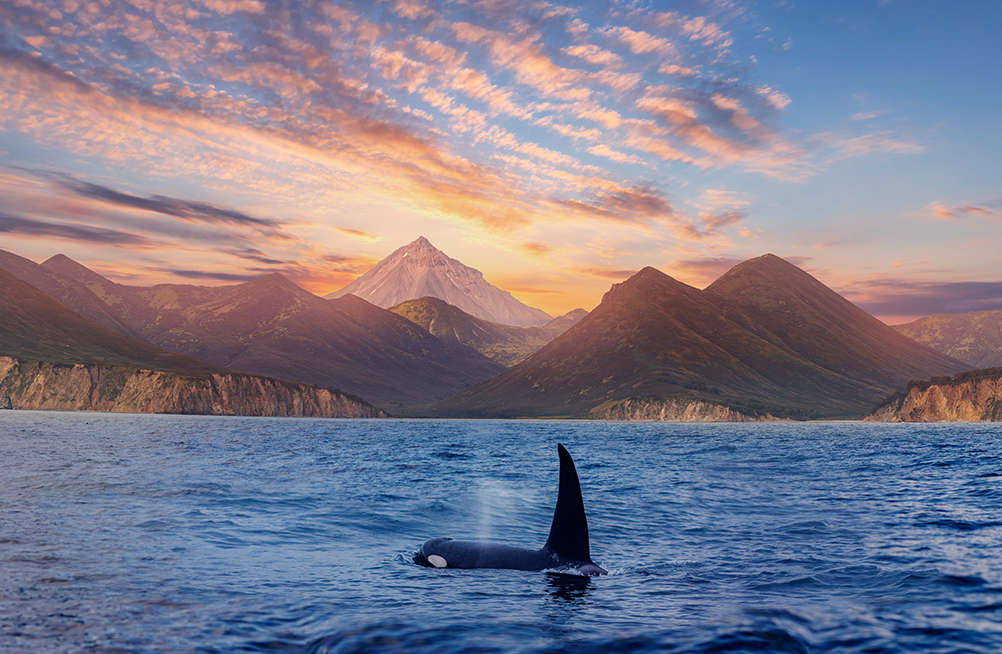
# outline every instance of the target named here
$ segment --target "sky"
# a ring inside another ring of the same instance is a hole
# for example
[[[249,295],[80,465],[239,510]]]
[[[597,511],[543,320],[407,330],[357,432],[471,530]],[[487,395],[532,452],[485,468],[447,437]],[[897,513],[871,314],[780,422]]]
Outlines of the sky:
[[[232,284],[278,271],[317,295],[338,290],[397,248],[421,236],[524,302],[554,314],[596,306],[609,287],[648,265],[701,289],[740,261],[768,253],[784,257],[891,325],[930,314],[1002,309],[1002,42],[1002,2],[954,0],[700,0],[567,3],[518,0],[371,0],[364,2],[240,0],[0,0],[0,248],[40,262],[60,252],[121,284]]]

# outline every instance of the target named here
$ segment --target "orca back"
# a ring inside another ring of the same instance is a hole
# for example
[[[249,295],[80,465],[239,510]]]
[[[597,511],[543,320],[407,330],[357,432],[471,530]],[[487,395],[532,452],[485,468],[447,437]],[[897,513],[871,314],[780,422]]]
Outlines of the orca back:
[[[572,561],[581,562],[591,562],[587,521],[585,513],[579,479],[571,456],[562,444],[558,444],[559,465],[559,484],[557,501],[549,535],[544,549],[547,548],[559,556]]]

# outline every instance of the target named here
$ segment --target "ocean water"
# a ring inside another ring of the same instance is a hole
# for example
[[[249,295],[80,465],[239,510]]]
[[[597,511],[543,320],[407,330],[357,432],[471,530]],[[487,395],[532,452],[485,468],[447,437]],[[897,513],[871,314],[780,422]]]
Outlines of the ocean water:
[[[997,425],[745,424],[645,424],[479,421],[345,421],[2,411],[0,415],[0,651],[37,652],[812,652],[1002,652],[1002,439]],[[538,548],[546,539],[556,494],[558,441],[564,443],[576,460],[589,518],[593,559],[611,572],[600,579],[544,572],[431,570],[413,564],[411,555],[429,537],[481,538]]]

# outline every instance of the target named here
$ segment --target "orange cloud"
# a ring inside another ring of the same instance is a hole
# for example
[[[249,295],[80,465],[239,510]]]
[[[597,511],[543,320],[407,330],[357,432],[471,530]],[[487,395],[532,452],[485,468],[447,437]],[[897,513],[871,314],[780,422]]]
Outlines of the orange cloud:
[[[624,269],[618,269],[600,266],[580,266],[574,268],[575,271],[583,274],[616,280],[623,280],[628,278],[635,274],[638,270]]]
[[[940,202],[930,204],[926,207],[932,216],[941,220],[954,220],[963,217],[973,216],[987,218],[995,220],[1002,220],[1002,211],[981,205],[971,204],[966,204],[948,208]]]
[[[544,257],[554,251],[554,248],[544,243],[536,242],[527,242],[520,245],[520,250],[529,255],[535,257]]]
[[[646,54],[655,53],[666,58],[674,58],[678,56],[677,50],[672,42],[667,39],[657,37],[645,31],[637,31],[625,26],[618,26],[605,29],[603,33],[616,39],[629,48],[633,54]]]
[[[704,258],[680,260],[676,260],[665,266],[666,273],[676,279],[700,288],[707,286],[736,265],[741,263],[741,259],[718,257]]]
[[[365,239],[375,241],[381,240],[382,236],[377,236],[365,231],[356,229],[337,227],[338,231],[353,236],[359,237]]]

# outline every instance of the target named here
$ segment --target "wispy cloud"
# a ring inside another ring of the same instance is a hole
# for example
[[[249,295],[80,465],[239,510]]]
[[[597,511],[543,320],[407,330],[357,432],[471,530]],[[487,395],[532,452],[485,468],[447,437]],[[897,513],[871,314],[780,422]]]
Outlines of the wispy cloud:
[[[993,220],[1002,220],[1002,208],[988,205],[988,203],[972,203],[949,207],[940,202],[937,202],[930,205],[926,208],[933,217],[942,220],[952,220],[964,218],[979,218]],[[997,204],[1002,206],[1002,202]]]
[[[911,319],[938,314],[953,314],[1002,309],[1002,282],[926,282],[897,279],[879,278],[857,283],[844,291],[847,297],[869,313],[879,316],[901,317]]]
[[[665,266],[665,271],[680,281],[700,287],[704,287],[714,281],[736,265],[742,261],[738,259],[723,257],[704,258],[677,260]]]
[[[127,247],[158,248],[160,243],[136,234],[90,226],[63,222],[28,219],[0,212],[0,233],[15,234],[20,237],[55,239],[74,241],[82,241],[104,245]]]
[[[827,163],[850,158],[873,154],[886,154],[909,155],[921,154],[926,150],[925,146],[910,136],[899,134],[886,130],[881,130],[861,134],[853,135],[834,133],[824,133],[816,135],[814,139],[819,147],[829,152]]]
[[[481,2],[471,6],[399,0],[385,5],[337,4],[308,0],[291,12],[253,0],[209,0],[177,5],[109,0],[104,5],[42,0],[2,9],[11,30],[0,57],[5,69],[0,89],[0,122],[43,143],[165,177],[202,177],[223,188],[240,184],[246,193],[302,193],[332,176],[350,178],[354,189],[445,217],[503,231],[554,219],[579,220],[583,214],[635,223],[650,220],[652,204],[605,190],[611,185],[630,190],[644,186],[620,165],[738,166],[775,175],[803,157],[770,123],[789,101],[780,92],[745,81],[736,67],[718,66],[734,39],[725,26],[727,13],[709,5],[703,14],[627,12],[565,5]],[[248,212],[221,213],[211,206],[183,205],[155,193],[115,195],[78,181],[74,190],[116,203],[189,220],[226,222],[283,231]],[[522,166],[510,166],[511,154],[553,170],[596,180],[592,189],[550,174],[541,180]],[[564,210],[555,212],[551,197],[565,197]],[[666,191],[654,188],[645,195],[654,199]],[[664,74],[677,82],[663,85]]]
[[[477,239],[496,239],[503,250],[558,275],[589,261],[583,233],[601,233],[610,246],[643,243],[606,262],[615,274],[640,265],[638,253],[674,256],[725,260],[730,239],[755,237],[756,204],[730,194],[720,184],[749,177],[800,183],[849,158],[877,155],[912,156],[925,151],[918,137],[873,126],[861,110],[844,131],[818,134],[783,127],[795,98],[748,54],[786,47],[786,36],[756,43],[748,32],[760,29],[746,0],[674,3],[671,11],[632,2],[578,3],[479,0],[475,2],[278,0],[184,0],[172,4],[139,0],[0,2],[0,129],[46,153],[68,175],[24,176],[4,199],[12,237],[41,238],[44,230],[107,244],[154,241],[191,259],[177,264],[137,258],[135,266],[177,271],[205,269],[240,277],[279,270],[314,288],[342,285],[377,256],[378,244],[398,240],[393,216],[423,224],[444,223]],[[941,204],[940,213],[977,215]]]
[[[141,253],[142,267],[150,274],[232,281],[250,280],[275,271],[286,275],[301,285],[323,291],[343,285],[375,263],[373,257],[332,253],[295,235],[280,219],[258,216],[217,204],[162,196],[143,197],[104,185],[85,182],[67,175],[12,168],[0,168],[0,180],[8,210],[0,212],[0,230],[9,244],[59,241],[105,249],[105,261],[122,258],[113,253]],[[159,264],[160,258],[176,261],[191,261],[193,268]],[[115,274],[122,279],[143,278],[144,274],[117,269]]]
[[[351,228],[337,227],[337,230],[347,235],[373,241],[381,240],[382,237],[372,234],[363,230],[355,229]]]
[[[237,210],[215,206],[209,203],[159,196],[143,197],[123,192],[96,184],[81,181],[64,175],[56,176],[59,185],[81,197],[102,201],[114,205],[162,214],[191,222],[219,223],[231,225],[246,226],[265,231],[271,238],[293,238],[283,232],[280,224],[277,220],[257,218]]]
[[[610,279],[620,281],[629,278],[638,271],[634,269],[619,269],[601,266],[580,266],[575,269],[577,272],[588,275]]]

